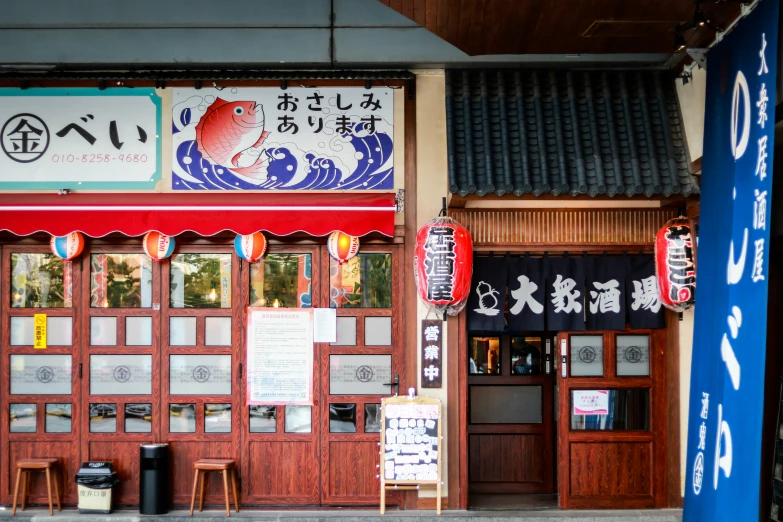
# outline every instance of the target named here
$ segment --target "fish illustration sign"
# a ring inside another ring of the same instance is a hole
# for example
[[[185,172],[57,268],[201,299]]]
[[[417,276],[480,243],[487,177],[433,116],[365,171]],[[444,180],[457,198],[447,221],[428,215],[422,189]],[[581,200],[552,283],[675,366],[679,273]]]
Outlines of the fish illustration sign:
[[[393,147],[393,90],[389,88],[336,87],[322,88],[291,87],[285,88],[173,89],[173,157],[172,190],[392,190],[394,186]]]

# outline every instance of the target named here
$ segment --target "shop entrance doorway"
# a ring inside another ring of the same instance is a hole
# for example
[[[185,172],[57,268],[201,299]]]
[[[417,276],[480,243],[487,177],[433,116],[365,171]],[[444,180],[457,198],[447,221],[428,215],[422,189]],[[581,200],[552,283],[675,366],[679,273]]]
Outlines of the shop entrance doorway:
[[[96,460],[111,461],[121,477],[115,503],[130,506],[138,504],[139,443],[169,442],[171,454],[171,491],[175,505],[190,503],[194,461],[203,458],[231,458],[239,465],[240,502],[245,505],[377,505],[379,498],[377,471],[381,399],[404,386],[402,347],[402,292],[401,247],[397,245],[363,245],[360,255],[341,265],[331,258],[323,244],[272,245],[269,254],[254,264],[239,260],[229,239],[180,238],[174,256],[155,263],[142,252],[138,240],[92,240],[79,259],[66,263],[50,254],[45,244],[2,246],[2,337],[3,360],[0,435],[9,448],[9,458],[1,460],[0,486],[4,503],[12,498],[15,461],[27,457],[57,457],[64,504],[77,501],[72,478],[81,461]],[[314,344],[313,406],[247,405],[245,325],[247,307],[300,308],[320,307],[337,309],[337,342]],[[205,504],[223,503],[221,484],[215,478],[206,484]],[[35,350],[37,320],[46,324],[47,349]],[[42,502],[46,497],[44,484],[31,480],[31,502]],[[400,502],[399,496],[386,496],[390,505]]]
[[[555,437],[554,410],[554,335],[546,332],[522,332],[508,335],[468,335],[468,447],[469,507],[481,508],[484,504],[497,505],[498,498],[487,500],[486,494],[504,494],[503,502],[523,503],[527,500],[508,496],[523,494],[537,494],[537,501],[551,502],[549,495],[554,493],[554,457]]]

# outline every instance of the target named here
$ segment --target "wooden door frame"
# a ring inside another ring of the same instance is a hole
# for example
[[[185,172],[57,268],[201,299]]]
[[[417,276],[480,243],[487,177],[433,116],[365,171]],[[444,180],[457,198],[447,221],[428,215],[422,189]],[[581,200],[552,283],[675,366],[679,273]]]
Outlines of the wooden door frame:
[[[241,299],[240,266],[241,262],[231,244],[216,243],[210,244],[187,243],[177,247],[176,254],[231,254],[231,295],[232,303],[230,308],[170,308],[170,296],[171,258],[164,260],[161,272],[161,300],[160,304],[161,322],[161,386],[160,395],[161,407],[164,412],[161,425],[161,436],[170,444],[171,462],[176,458],[177,442],[197,442],[209,447],[210,443],[230,442],[232,455],[218,455],[210,454],[190,456],[193,461],[199,458],[230,458],[240,462],[240,435],[241,425],[240,414],[241,408],[239,391],[243,385],[240,373],[242,329],[240,325],[242,309],[236,301]],[[230,355],[232,359],[231,370],[231,395],[170,395],[170,355]],[[196,346],[169,346],[170,317],[180,315],[197,317]],[[231,424],[231,433],[205,433],[204,414],[205,404],[232,403]],[[215,316],[232,317],[232,346],[205,346],[205,324],[206,318]],[[192,433],[170,433],[169,408],[170,403],[195,404],[196,431]],[[178,477],[180,484],[184,478],[188,486],[186,494],[177,495],[173,487],[170,493],[172,505],[186,505],[190,500],[190,473],[185,477]],[[208,501],[223,502],[221,498],[207,496]],[[171,473],[175,473],[175,466],[171,466]],[[236,477],[241,485],[242,476]],[[189,466],[188,472],[193,473]]]
[[[341,402],[356,404],[356,422],[357,430],[355,434],[331,434],[329,428],[329,405],[332,401],[329,387],[330,355],[341,354],[384,355],[391,351],[392,365],[392,379],[395,373],[400,376],[400,386],[404,384],[406,356],[404,345],[404,333],[403,298],[405,285],[403,266],[403,246],[393,243],[362,246],[360,254],[379,253],[390,253],[392,257],[392,309],[362,308],[337,308],[337,316],[357,316],[356,333],[358,347],[331,346],[327,343],[321,343],[319,352],[321,388],[321,424],[319,428],[321,435],[321,505],[376,505],[380,500],[380,489],[377,498],[361,499],[350,496],[329,496],[331,478],[328,445],[334,439],[361,442],[380,442],[380,433],[364,433],[364,403],[380,403],[384,395],[337,395]],[[388,347],[364,346],[364,321],[365,317],[392,317],[392,345]],[[323,245],[321,258],[322,288],[323,304],[329,307],[330,273],[331,259]],[[401,496],[387,493],[386,504],[401,504]],[[374,461],[361,464],[372,465]],[[372,466],[373,472],[378,468]]]
[[[141,246],[124,243],[114,244],[92,244],[81,253],[82,267],[82,280],[79,301],[82,348],[80,362],[83,369],[81,383],[81,402],[86,411],[81,417],[81,453],[85,460],[97,460],[90,457],[90,442],[106,442],[139,443],[160,442],[163,411],[161,396],[161,338],[160,334],[161,312],[155,309],[155,305],[161,303],[162,271],[160,264],[151,261],[152,291],[150,308],[90,308],[91,266],[91,254],[140,254],[146,257]],[[152,386],[150,395],[92,395],[90,389],[91,355],[150,355],[152,359]],[[125,433],[125,403],[150,403],[152,407],[152,433]],[[125,346],[125,335],[126,329],[124,317],[152,316],[152,341],[150,346]],[[89,413],[90,403],[115,403],[117,408],[115,433],[91,433]],[[91,317],[117,317],[117,346],[91,346]],[[126,505],[134,505],[139,503],[139,492],[136,484],[133,488],[136,494],[119,500]],[[116,466],[122,480],[128,481],[125,466]],[[138,457],[135,453],[129,457],[133,463]]]
[[[15,475],[11,467],[11,442],[57,442],[70,444],[74,451],[68,455],[50,454],[25,455],[25,457],[52,457],[61,462],[69,460],[69,471],[77,471],[80,461],[79,445],[72,442],[79,440],[81,427],[78,423],[82,404],[79,370],[82,336],[80,325],[80,308],[76,305],[81,292],[81,258],[71,262],[72,290],[72,308],[10,308],[11,270],[10,257],[12,253],[51,253],[50,247],[40,242],[31,242],[25,244],[3,245],[0,260],[0,296],[2,316],[0,322],[2,355],[1,376],[3,384],[0,397],[0,444],[6,449],[0,457],[0,493],[5,504],[11,504]],[[10,359],[11,355],[70,355],[72,367],[71,395],[10,395]],[[10,320],[12,316],[31,316],[36,313],[44,313],[48,316],[72,317],[72,342],[70,347],[49,347],[45,350],[34,350],[32,346],[10,346]],[[70,401],[72,406],[71,433],[45,433],[45,404],[63,403]],[[10,404],[33,403],[37,404],[36,419],[36,433],[10,433],[9,419]],[[57,470],[63,503],[75,503],[77,499],[76,490],[61,464]],[[30,496],[30,503],[46,503],[46,496]]]
[[[543,465],[543,478],[540,484],[531,482],[516,485],[496,483],[480,484],[473,483],[474,490],[478,493],[538,493],[545,494],[554,492],[554,466],[556,462],[554,403],[554,369],[550,369],[550,374],[546,374],[545,368],[547,357],[545,351],[546,339],[555,340],[556,336],[554,332],[529,330],[512,333],[487,333],[477,332],[467,337],[499,337],[501,375],[467,374],[468,392],[471,386],[542,386],[541,395],[542,419],[540,424],[528,423],[524,426],[517,424],[471,424],[469,420],[470,410],[470,402],[468,398],[468,419],[467,423],[468,439],[470,435],[497,434],[542,435],[542,447],[543,454],[548,456]],[[541,373],[533,375],[515,375],[510,373],[512,338],[523,337],[532,333],[541,338]]]
[[[568,345],[567,366],[568,377],[564,379],[559,373],[558,408],[558,455],[570,455],[570,442],[591,443],[620,442],[648,442],[652,445],[651,464],[652,476],[650,480],[652,491],[650,496],[623,499],[623,505],[618,507],[616,498],[595,496],[576,498],[571,497],[570,458],[560,458],[558,464],[560,506],[564,509],[599,509],[604,508],[641,509],[666,507],[668,503],[668,489],[669,471],[667,467],[668,451],[668,440],[667,436],[669,419],[667,403],[666,329],[633,330],[627,328],[623,331],[575,331],[559,332],[556,352],[560,354],[561,342],[566,341]],[[613,389],[628,388],[650,388],[650,431],[570,431],[570,393],[572,389],[583,389],[587,388]],[[650,376],[628,377],[617,377],[614,362],[616,358],[616,345],[615,340],[617,335],[648,335],[650,343]],[[570,377],[571,365],[570,340],[571,336],[603,336],[603,347],[604,375],[600,377]]]
[[[464,308],[456,317],[449,317],[447,322],[449,353],[458,357],[449,357],[447,367],[449,383],[458,383],[457,387],[449,386],[448,398],[449,468],[449,496],[458,500],[457,505],[451,504],[454,508],[467,509],[469,491],[468,478],[467,403],[467,312]],[[667,442],[668,453],[666,466],[668,470],[667,503],[662,507],[682,507],[682,498],[680,487],[680,419],[679,415],[680,399],[679,323],[676,314],[667,311],[667,337],[668,347],[665,354],[666,360],[667,394],[672,399],[673,407],[668,410],[668,431],[665,435]],[[505,252],[518,255],[533,251],[578,254],[586,252],[599,254],[605,252],[605,247],[597,245],[579,245],[564,243],[544,243],[532,246],[518,244],[512,245],[474,244],[474,253]],[[621,252],[626,251],[653,254],[652,244],[621,244],[612,246],[611,250]],[[563,479],[556,465],[558,483]],[[559,451],[554,455],[559,463]]]
[[[249,497],[249,487],[241,488],[240,497],[242,505],[300,505],[319,506],[321,499],[321,437],[319,431],[320,425],[320,373],[318,367],[321,343],[314,343],[313,395],[313,405],[311,411],[311,433],[285,433],[285,406],[276,406],[276,433],[250,433],[249,407],[247,403],[247,383],[243,374],[240,405],[241,416],[240,459],[240,477],[251,477],[250,442],[310,442],[314,445],[315,461],[319,466],[313,490],[310,494],[293,497]],[[273,254],[311,254],[311,293],[313,308],[323,306],[320,279],[325,277],[321,271],[322,246],[315,244],[299,245],[273,244],[266,255]],[[250,264],[241,260],[240,272],[241,302],[238,306],[242,310],[240,346],[240,353],[243,367],[247,368],[248,364],[246,359],[247,311],[250,301]]]

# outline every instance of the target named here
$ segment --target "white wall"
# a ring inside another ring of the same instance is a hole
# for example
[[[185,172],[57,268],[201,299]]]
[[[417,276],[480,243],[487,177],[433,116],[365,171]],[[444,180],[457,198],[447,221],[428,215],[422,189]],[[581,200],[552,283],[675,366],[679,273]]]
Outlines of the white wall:
[[[416,167],[417,199],[416,204],[417,228],[423,226],[431,219],[438,216],[442,206],[442,197],[448,196],[448,179],[445,99],[445,75],[443,71],[427,71],[416,74],[416,146],[417,154]],[[442,389],[421,389],[421,359],[418,355],[421,350],[421,336],[417,334],[417,362],[419,395],[433,397],[441,400],[443,407],[443,450],[451,443],[457,444],[459,441],[449,441],[447,435],[448,418],[446,412],[447,391],[449,384],[446,371],[449,355],[447,351],[446,322],[442,322],[443,330]],[[447,496],[448,486],[447,480],[448,470],[448,451],[442,451],[443,496]],[[428,314],[428,309],[421,300],[417,300],[417,329]],[[433,489],[420,490],[419,497],[434,497],[435,493]],[[429,319],[435,319],[435,314],[430,312]],[[450,498],[450,504],[457,500]]]

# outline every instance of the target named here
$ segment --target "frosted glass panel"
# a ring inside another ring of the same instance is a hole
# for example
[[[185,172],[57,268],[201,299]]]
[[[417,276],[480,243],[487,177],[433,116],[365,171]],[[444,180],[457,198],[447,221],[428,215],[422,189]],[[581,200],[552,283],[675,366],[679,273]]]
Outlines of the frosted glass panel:
[[[172,316],[170,319],[170,346],[194,346],[196,343],[196,317],[176,317]]]
[[[45,431],[48,433],[70,433],[72,430],[72,404],[46,404],[45,409]]]
[[[390,346],[392,342],[392,317],[365,317],[365,345],[370,346]]]
[[[334,395],[387,395],[391,393],[391,386],[387,385],[391,380],[391,366],[392,362],[391,355],[330,355],[330,383],[329,394]]]
[[[312,429],[312,408],[309,406],[285,406],[285,433],[311,433]]]
[[[618,335],[616,339],[617,363],[617,376],[650,376],[649,337],[642,335]]]
[[[146,395],[151,394],[152,366],[152,355],[90,355],[90,394],[95,395]]]
[[[338,345],[353,346],[357,344],[356,339],[357,341],[356,325],[357,317],[345,317],[337,316],[337,341],[330,345]]]
[[[204,408],[205,420],[205,433],[231,433],[231,416],[232,406],[229,402],[225,404],[205,404]]]
[[[130,317],[126,317],[126,337],[125,344],[128,346],[150,346],[152,343],[152,317]]]
[[[90,323],[90,344],[94,346],[115,346],[117,343],[117,317],[91,317]]]
[[[72,388],[72,355],[19,355],[10,355],[10,371],[11,377],[10,394],[57,395],[70,395]]]
[[[490,423],[542,423],[542,386],[470,386],[470,422],[475,424]]]
[[[208,346],[231,346],[231,335],[232,317],[207,317],[205,324],[205,344]]]
[[[36,432],[37,422],[36,416],[37,412],[37,404],[10,404],[10,433],[32,433]]]
[[[591,336],[571,336],[570,357],[571,366],[570,371],[570,376],[603,376],[603,336],[597,335]]]
[[[170,394],[175,395],[231,395],[231,355],[170,355]]]
[[[10,344],[14,346],[32,346],[34,343],[34,319],[31,315],[30,317],[10,317]]]
[[[47,346],[71,346],[72,342],[72,317],[51,317],[47,317]]]

